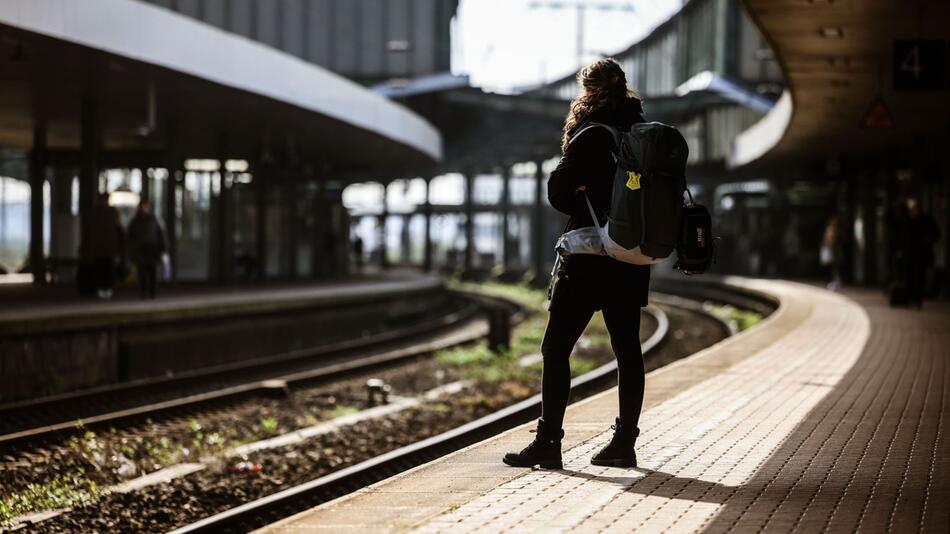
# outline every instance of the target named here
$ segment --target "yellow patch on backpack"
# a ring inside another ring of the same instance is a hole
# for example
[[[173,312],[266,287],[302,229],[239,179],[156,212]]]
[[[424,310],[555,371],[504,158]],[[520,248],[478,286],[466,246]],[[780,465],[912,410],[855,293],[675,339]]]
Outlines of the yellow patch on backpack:
[[[640,184],[641,175],[633,171],[628,171],[628,179],[626,183],[626,187],[631,190],[635,190],[640,189],[641,185]]]

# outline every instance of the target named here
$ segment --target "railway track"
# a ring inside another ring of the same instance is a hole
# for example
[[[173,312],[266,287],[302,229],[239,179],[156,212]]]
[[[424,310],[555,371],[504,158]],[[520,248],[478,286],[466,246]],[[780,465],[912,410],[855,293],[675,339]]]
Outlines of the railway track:
[[[232,509],[182,528],[179,532],[245,531],[349,492],[483,439],[537,416],[541,397],[536,396],[440,435],[429,438],[331,473],[323,477]],[[394,347],[365,349],[358,358],[351,354],[321,368],[280,375],[276,380],[248,382],[212,391],[101,414],[85,420],[89,426],[133,425],[148,418],[179,417],[186,411],[201,413],[252,399],[256,396],[268,396],[287,388],[298,390],[312,384],[328,382],[349,373],[395,363],[448,346],[484,337],[488,327],[478,319],[479,308],[501,305],[500,300],[482,296],[450,318],[446,316],[436,324],[417,327],[418,331],[405,335],[425,337],[429,339]],[[75,431],[75,422],[69,421],[0,436],[0,448],[35,448]],[[603,388],[615,373],[615,362],[610,362],[572,381],[576,396],[589,394]],[[644,344],[645,354],[661,345],[669,329],[669,322],[662,310],[652,307],[646,311],[658,325],[653,334]],[[667,306],[689,310],[693,313],[705,313],[695,301],[686,298],[657,295],[656,301]],[[729,301],[729,295],[720,289],[708,292],[695,290],[691,293],[700,300]],[[522,318],[524,310],[510,309],[516,322]],[[730,304],[753,298],[747,295],[737,295]],[[109,395],[117,392],[101,391],[92,395]],[[432,332],[440,332],[436,340],[432,340]],[[391,333],[390,337],[398,337],[398,333]]]
[[[442,456],[536,418],[540,412],[541,395],[538,394],[487,416],[441,434],[389,452],[305,483],[242,505],[174,530],[171,534],[190,534],[212,532],[246,532],[323,503]],[[768,314],[778,306],[766,296],[710,284],[698,284],[688,289],[677,287],[674,295],[659,295],[666,306],[678,307],[715,319],[729,333],[729,326],[702,309],[696,302],[711,301]],[[616,374],[616,362],[612,361],[572,380],[571,386],[574,399],[600,390]],[[666,340],[670,325],[665,313],[654,306],[644,310],[653,316],[657,323],[656,331],[642,345],[644,356],[657,348]]]
[[[489,331],[481,313],[488,307],[507,307],[513,323],[520,322],[526,314],[524,310],[502,299],[458,293],[459,298],[465,302],[455,312],[421,323],[354,340],[291,353],[273,355],[228,366],[218,366],[169,377],[144,380],[29,401],[0,405],[0,451],[10,454],[23,449],[40,447],[75,431],[78,421],[86,428],[129,425],[160,417],[217,408],[259,396],[281,394],[289,388],[298,388],[414,358],[443,348],[468,342],[484,337]]]

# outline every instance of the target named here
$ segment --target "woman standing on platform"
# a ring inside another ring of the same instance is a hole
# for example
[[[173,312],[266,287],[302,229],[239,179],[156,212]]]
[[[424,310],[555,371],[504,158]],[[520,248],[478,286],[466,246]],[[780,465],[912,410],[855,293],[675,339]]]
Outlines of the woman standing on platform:
[[[633,265],[605,256],[579,254],[561,262],[551,294],[550,315],[541,346],[543,361],[542,394],[542,414],[534,441],[518,453],[509,453],[503,458],[506,464],[519,467],[561,468],[562,424],[570,392],[570,372],[569,359],[575,344],[596,311],[602,310],[618,365],[619,413],[611,442],[590,460],[596,465],[636,467],[635,442],[639,434],[638,423],[644,395],[644,368],[639,337],[640,308],[646,305],[650,276],[650,266]],[[605,123],[624,132],[635,123],[644,121],[640,101],[627,87],[625,74],[618,63],[611,59],[602,59],[587,66],[577,74],[582,93],[572,101],[564,128],[561,160],[548,180],[548,195],[551,206],[570,217],[567,231],[594,225],[584,199],[585,193],[598,214],[606,214],[610,205],[615,165],[612,153],[616,146],[613,136],[606,128],[590,128],[574,140],[574,136],[589,122]]]

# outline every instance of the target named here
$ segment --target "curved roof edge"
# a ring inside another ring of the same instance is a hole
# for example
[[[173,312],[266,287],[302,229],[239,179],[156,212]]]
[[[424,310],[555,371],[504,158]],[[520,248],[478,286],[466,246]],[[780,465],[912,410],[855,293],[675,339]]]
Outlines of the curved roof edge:
[[[442,139],[438,130],[416,113],[334,73],[270,47],[147,3],[133,0],[98,0],[94,2],[77,2],[73,0],[4,0],[0,5],[0,23],[162,67],[226,86],[260,95],[330,117],[379,134],[437,160],[442,159]]]
[[[771,110],[757,122],[739,134],[733,142],[727,164],[727,168],[734,168],[750,163],[766,154],[781,141],[791,121],[794,106],[791,93],[787,88]]]

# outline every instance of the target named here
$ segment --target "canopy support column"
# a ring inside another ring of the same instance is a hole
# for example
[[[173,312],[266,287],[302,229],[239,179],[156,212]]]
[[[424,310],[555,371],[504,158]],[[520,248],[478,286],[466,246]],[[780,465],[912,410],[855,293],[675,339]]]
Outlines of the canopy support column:
[[[378,222],[379,244],[378,248],[380,256],[379,260],[381,269],[387,270],[390,266],[387,250],[387,222],[389,217],[388,204],[388,190],[389,182],[382,182],[382,210]]]
[[[534,285],[539,286],[543,285],[546,281],[544,276],[543,237],[542,227],[543,223],[544,193],[544,180],[545,178],[542,166],[543,161],[537,159],[535,176],[536,184],[534,214],[532,226],[533,242],[532,252],[533,256],[534,280]]]
[[[507,272],[510,265],[510,257],[511,253],[510,249],[509,228],[510,196],[510,166],[504,163],[501,168],[501,179],[502,183],[501,200],[501,211],[500,215],[501,219],[501,256],[503,272]]]
[[[474,235],[474,186],[475,176],[473,171],[468,171],[464,173],[465,189],[465,223],[464,230],[466,243],[464,254],[464,264],[463,275],[467,277],[472,274],[473,268],[475,250]]]
[[[432,260],[433,249],[432,244],[431,227],[432,207],[430,194],[432,177],[425,178],[426,187],[424,209],[425,224],[424,235],[424,251],[423,270],[430,273],[433,267]]]
[[[46,181],[46,126],[39,120],[34,127],[33,144],[30,159],[29,174],[31,194],[30,199],[30,238],[29,255],[30,267],[35,285],[46,285],[46,272],[44,252],[44,185]]]

